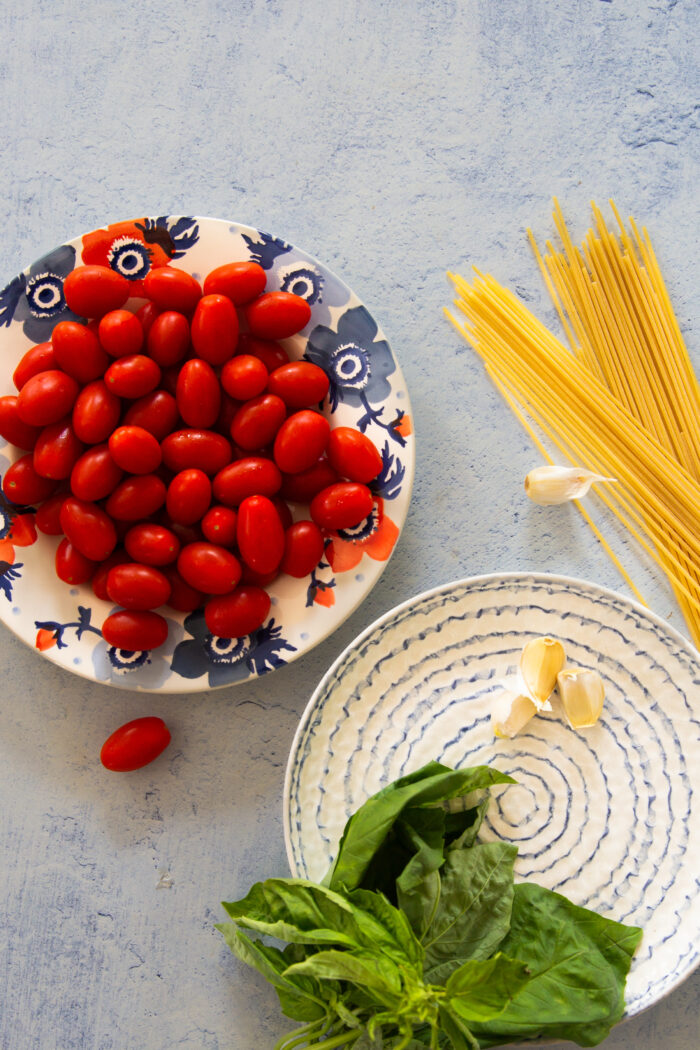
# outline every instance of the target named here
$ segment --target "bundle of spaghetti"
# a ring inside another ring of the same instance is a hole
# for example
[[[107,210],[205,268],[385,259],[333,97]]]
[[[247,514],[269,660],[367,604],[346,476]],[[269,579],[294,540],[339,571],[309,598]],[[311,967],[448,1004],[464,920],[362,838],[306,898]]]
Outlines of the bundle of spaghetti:
[[[700,642],[700,537],[697,526],[700,486],[694,474],[668,449],[655,431],[648,430],[630,409],[627,402],[611,390],[585,351],[574,355],[516,297],[493,278],[477,272],[472,285],[457,275],[450,275],[457,293],[455,303],[463,320],[447,314],[482,359],[490,375],[526,418],[533,420],[571,462],[617,480],[617,485],[598,489],[609,507],[667,573],[696,642]]]

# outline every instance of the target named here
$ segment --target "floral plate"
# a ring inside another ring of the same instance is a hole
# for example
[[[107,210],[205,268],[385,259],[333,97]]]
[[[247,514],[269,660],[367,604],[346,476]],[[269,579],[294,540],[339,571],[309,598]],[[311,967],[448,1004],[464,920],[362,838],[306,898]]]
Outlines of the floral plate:
[[[273,670],[307,652],[344,621],[374,586],[394,548],[407,514],[413,479],[415,457],[408,392],[396,360],[376,321],[349,288],[321,263],[282,240],[247,226],[210,218],[160,216],[116,223],[64,243],[14,278],[0,293],[0,352],[5,366],[0,395],[16,393],[11,379],[15,365],[30,345],[48,340],[57,322],[75,318],[64,303],[63,280],[74,267],[84,262],[108,265],[132,282],[134,307],[143,300],[143,279],[152,267],[173,266],[189,271],[201,280],[212,268],[234,260],[254,260],[268,271],[267,290],[282,289],[306,298],[311,307],[311,320],[302,333],[283,343],[292,358],[305,357],[325,369],[331,385],[322,409],[334,425],[354,426],[369,436],[381,451],[384,466],[373,485],[374,505],[371,515],[356,528],[327,535],[324,558],[306,580],[281,577],[269,587],[272,600],[270,618],[251,636],[227,640],[208,634],[201,611],[184,616],[173,611],[168,616],[170,630],[167,644],[152,652],[127,652],[109,647],[101,636],[101,624],[113,607],[95,597],[90,586],[70,587],[56,579],[52,563],[58,539],[37,533],[32,508],[17,507],[0,494],[0,617],[15,634],[59,665],[82,676],[118,686],[149,691],[185,692],[226,686]],[[0,440],[0,476],[20,453]]]
[[[288,858],[293,875],[319,880],[328,871],[347,817],[380,788],[435,758],[453,767],[492,764],[516,780],[518,785],[496,788],[482,835],[517,843],[516,878],[536,882],[610,918],[642,927],[644,933],[626,985],[627,1017],[647,1008],[682,981],[700,962],[700,889],[697,879],[697,839],[700,828],[700,654],[667,624],[642,607],[590,583],[549,575],[504,574],[467,579],[428,591],[386,613],[352,642],[325,675],[302,717],[289,757],[284,794],[284,823]],[[568,664],[596,668],[605,680],[606,696],[602,717],[595,727],[577,732],[569,727],[556,701],[550,714],[537,715],[515,739],[495,739],[490,724],[491,708],[504,680],[516,672],[522,645],[537,635],[557,636],[564,643]]]

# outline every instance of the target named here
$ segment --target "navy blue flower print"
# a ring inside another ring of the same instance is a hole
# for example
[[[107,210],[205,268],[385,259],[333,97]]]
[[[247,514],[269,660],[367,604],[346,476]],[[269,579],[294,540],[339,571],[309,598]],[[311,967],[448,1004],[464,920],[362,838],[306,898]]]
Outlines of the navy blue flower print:
[[[278,256],[288,253],[291,249],[291,245],[278,238],[275,238],[268,234],[258,231],[256,240],[243,232],[242,237],[250,253],[252,261],[257,262],[263,269],[270,270]]]
[[[172,671],[186,678],[195,679],[207,675],[210,686],[215,687],[246,679],[252,674],[260,675],[283,665],[286,661],[279,655],[281,651],[297,651],[281,635],[281,627],[276,627],[273,619],[250,635],[231,639],[213,636],[207,629],[202,610],[197,610],[185,618],[184,627],[193,638],[180,642],[173,655]]]
[[[339,402],[363,407],[364,413],[355,424],[363,434],[371,423],[381,426],[392,439],[402,445],[406,442],[395,426],[396,421],[383,421],[384,405],[375,410],[372,403],[385,402],[391,393],[391,385],[388,378],[397,368],[387,341],[377,338],[378,327],[364,305],[348,309],[339,319],[336,331],[321,325],[314,328],[309,337],[305,358],[323,368],[330,380],[329,398],[331,410],[335,411]]]
[[[63,291],[63,281],[75,266],[75,249],[69,245],[62,245],[35,263],[26,271],[14,278],[0,293],[0,325],[9,326],[12,321],[22,322],[24,333],[33,343],[47,341],[59,320],[77,320],[76,316],[67,307]]]

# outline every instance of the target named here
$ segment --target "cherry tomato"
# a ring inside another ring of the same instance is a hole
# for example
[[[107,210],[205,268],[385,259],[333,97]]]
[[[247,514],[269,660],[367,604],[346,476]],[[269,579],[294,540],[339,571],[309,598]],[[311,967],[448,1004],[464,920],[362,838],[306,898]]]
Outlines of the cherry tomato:
[[[267,496],[253,495],[243,500],[239,506],[236,537],[240,555],[245,564],[257,572],[265,574],[277,570],[284,554],[285,538],[283,526],[274,503]]]
[[[306,300],[291,293],[280,291],[273,291],[262,294],[243,309],[250,332],[255,337],[273,340],[277,340],[289,337],[300,331],[309,322],[311,315],[311,308]]]
[[[117,358],[106,371],[104,376],[108,389],[118,396],[133,399],[140,398],[154,390],[159,385],[161,378],[161,370],[157,363],[147,356],[140,354],[136,354]]]
[[[163,525],[144,522],[133,526],[125,533],[124,544],[127,552],[135,562],[139,562],[146,565],[160,567],[176,561],[180,550],[180,542],[176,534],[170,529]]]
[[[0,436],[7,442],[21,449],[28,450],[33,449],[41,431],[41,427],[26,424],[19,416],[17,395],[6,395],[0,398]]]
[[[117,533],[113,522],[107,513],[94,502],[82,500],[69,495],[63,502],[60,512],[60,522],[66,537],[77,550],[90,560],[98,562],[108,557],[117,546]]]
[[[142,327],[144,334],[146,338],[155,319],[160,313],[159,307],[152,301],[146,301],[136,312],[135,316],[137,317]]]
[[[283,473],[292,474],[307,470],[317,462],[327,446],[331,429],[328,420],[319,413],[308,409],[301,409],[284,420],[275,437],[273,452],[275,461]]]
[[[230,547],[236,544],[236,533],[237,515],[235,509],[220,505],[216,505],[209,508],[201,520],[201,529],[206,540],[221,546]]]
[[[60,522],[60,510],[63,500],[67,497],[67,492],[58,492],[50,496],[39,505],[35,512],[34,518],[37,529],[44,534],[57,536],[62,535],[63,531]]]
[[[190,428],[173,432],[163,439],[161,445],[163,461],[170,470],[179,471],[191,467],[195,467],[213,476],[231,461],[232,451],[230,442],[222,435],[213,431]]]
[[[28,379],[18,393],[17,410],[21,420],[33,426],[43,426],[56,422],[70,413],[80,389],[78,382],[73,377],[58,369],[52,369],[40,373]]]
[[[241,585],[228,595],[211,599],[205,604],[204,613],[206,626],[212,635],[227,638],[240,637],[250,634],[263,624],[269,612],[271,603],[269,594],[261,587],[253,585]]]
[[[305,470],[292,475],[287,475],[283,477],[280,494],[283,498],[291,501],[305,503],[310,502],[318,492],[339,480],[338,476],[331,466],[326,457],[321,457],[314,465]]]
[[[117,466],[132,474],[146,474],[151,473],[157,469],[161,462],[162,457],[160,444],[154,435],[144,428],[133,425],[123,425],[114,430],[109,439],[108,445],[110,453]]]
[[[257,263],[250,261],[241,261],[222,265],[211,271],[204,280],[203,287],[204,295],[217,294],[226,296],[236,305],[242,305],[251,301],[264,291],[267,276],[265,270]]]
[[[110,359],[92,330],[84,325],[74,321],[61,321],[53,328],[52,341],[57,368],[62,370],[82,384],[90,382],[101,377],[109,365]]]
[[[285,348],[275,341],[260,339],[254,337],[248,333],[242,333],[239,338],[238,353],[247,354],[258,357],[265,365],[269,373],[289,362],[289,355]]]
[[[286,417],[286,406],[280,398],[270,394],[263,394],[244,403],[237,411],[231,425],[231,435],[235,443],[242,449],[249,451],[257,451],[270,444]]]
[[[12,377],[16,389],[20,390],[27,380],[40,372],[57,368],[53,346],[52,342],[45,342],[36,345],[27,350],[16,367]]]
[[[171,587],[167,577],[155,567],[132,562],[115,565],[107,575],[106,586],[107,594],[112,601],[127,609],[143,610],[156,608],[165,603],[170,595]]]
[[[190,347],[190,326],[187,317],[182,313],[172,310],[166,310],[158,315],[153,321],[149,330],[147,338],[147,346],[148,354],[163,368],[176,364],[185,357]]]
[[[284,554],[280,565],[281,571],[296,578],[301,578],[311,573],[323,556],[324,548],[324,539],[319,527],[311,520],[298,520],[286,529],[284,541]]]
[[[123,471],[115,462],[110,452],[108,444],[96,445],[84,452],[74,464],[70,477],[70,485],[73,495],[79,499],[94,502],[109,496],[120,482],[123,476]]]
[[[193,346],[198,356],[213,365],[221,365],[235,353],[238,340],[239,324],[236,309],[231,300],[223,295],[210,294],[203,297],[197,305],[192,319],[191,330],[191,338]]]
[[[212,426],[218,418],[221,401],[221,391],[216,373],[208,361],[197,358],[192,358],[182,365],[176,384],[176,401],[179,413],[185,423],[190,427],[204,429]]]
[[[309,508],[311,517],[320,528],[334,530],[354,527],[370,513],[374,502],[371,491],[363,484],[352,482],[337,482],[322,490],[312,500]]]
[[[166,509],[169,516],[173,521],[183,525],[190,525],[200,520],[208,508],[211,502],[212,486],[210,479],[205,473],[197,468],[188,468],[176,474],[170,482],[167,489],[166,504]]]
[[[174,565],[170,564],[162,567],[162,571],[167,578],[171,586],[171,592],[166,604],[177,611],[186,612],[191,612],[201,607],[205,597],[203,593],[184,581]]]
[[[328,460],[340,476],[351,481],[367,483],[377,477],[381,470],[383,463],[381,455],[371,440],[364,434],[352,427],[335,427],[331,432],[328,445]]]
[[[83,387],[79,393],[74,404],[72,416],[73,427],[77,437],[86,444],[97,444],[106,441],[119,420],[121,412],[121,401],[113,392],[109,390],[103,380],[97,379]]]
[[[297,360],[283,365],[270,372],[267,383],[267,391],[280,397],[290,409],[306,408],[321,403],[327,394],[330,385],[327,374],[318,366],[309,361]]]
[[[124,414],[123,421],[124,425],[132,425],[139,426],[148,431],[161,442],[173,431],[178,421],[178,414],[176,401],[174,396],[163,389],[156,389],[131,403]]]
[[[208,594],[228,594],[237,586],[241,575],[241,565],[236,556],[222,546],[205,541],[188,544],[182,548],[177,563],[177,569],[184,580],[191,586]]]
[[[120,482],[112,492],[106,504],[106,511],[112,517],[120,521],[127,521],[131,522],[151,516],[165,503],[166,491],[166,486],[162,479],[155,474],[147,474],[127,478]]]
[[[239,400],[244,401],[262,394],[266,387],[268,380],[268,371],[261,359],[250,354],[239,354],[226,362],[221,371],[221,385],[230,396]]]
[[[97,598],[103,601],[110,601],[106,586],[108,574],[114,566],[126,563],[131,560],[129,556],[121,547],[117,547],[108,558],[104,559],[97,567],[91,579],[91,586],[94,593]]]
[[[88,558],[75,547],[65,537],[60,541],[55,554],[55,568],[56,574],[62,581],[71,585],[77,585],[85,583],[91,579],[99,563]]]
[[[83,445],[78,439],[69,421],[64,419],[42,429],[33,451],[33,462],[35,470],[44,477],[56,480],[61,480],[69,477],[73,468],[83,451]]]
[[[140,352],[144,343],[144,330],[140,317],[124,309],[117,309],[109,312],[100,319],[98,327],[98,337],[100,343],[109,356],[116,358],[136,354]]]
[[[171,739],[171,734],[162,719],[154,716],[148,716],[135,719],[121,726],[110,735],[103,745],[100,754],[100,759],[103,766],[110,771],[123,772],[133,771],[141,768],[153,761],[166,749]]]
[[[143,287],[145,296],[150,299],[162,310],[174,310],[189,315],[195,308],[202,294],[199,282],[192,276],[186,272],[170,266],[164,266],[151,269],[144,279]]]
[[[115,648],[132,652],[149,651],[158,647],[166,641],[168,633],[168,624],[164,617],[150,610],[138,611],[119,610],[108,616],[102,624],[102,635],[107,644]]]
[[[276,494],[280,487],[282,479],[281,473],[274,462],[263,457],[250,456],[234,461],[226,466],[215,475],[212,487],[215,500],[229,507],[236,507],[248,496],[256,494],[271,496]]]
[[[7,498],[12,502],[19,505],[26,506],[41,502],[53,493],[56,487],[56,482],[39,475],[33,466],[33,456],[31,452],[18,459],[7,468],[2,480],[2,490]]]
[[[63,283],[63,291],[67,306],[76,315],[88,318],[97,318],[124,305],[130,294],[130,283],[124,276],[117,273],[108,266],[94,265],[83,265],[77,267],[66,276]]]

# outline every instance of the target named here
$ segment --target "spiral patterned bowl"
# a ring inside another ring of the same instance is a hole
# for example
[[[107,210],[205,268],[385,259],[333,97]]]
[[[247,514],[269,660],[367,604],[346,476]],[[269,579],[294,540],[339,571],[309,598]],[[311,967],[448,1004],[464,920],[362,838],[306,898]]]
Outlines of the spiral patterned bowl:
[[[284,820],[288,859],[293,875],[320,880],[327,871],[348,816],[382,786],[435,758],[455,768],[489,763],[515,778],[517,785],[496,789],[482,835],[517,843],[516,878],[540,884],[606,916],[642,927],[645,933],[628,978],[626,1017],[650,1006],[688,976],[700,960],[700,914],[696,863],[691,852],[700,824],[700,654],[654,614],[612,592],[586,582],[547,575],[504,574],[465,579],[426,592],[392,610],[361,634],[329,669],[303,714],[289,757],[285,787]],[[607,694],[602,717],[594,728],[571,730],[555,698],[551,713],[537,715],[515,739],[494,739],[490,723],[491,708],[504,680],[516,673],[521,649],[529,639],[543,635],[557,636],[566,648],[567,664],[595,668],[603,677]]]

